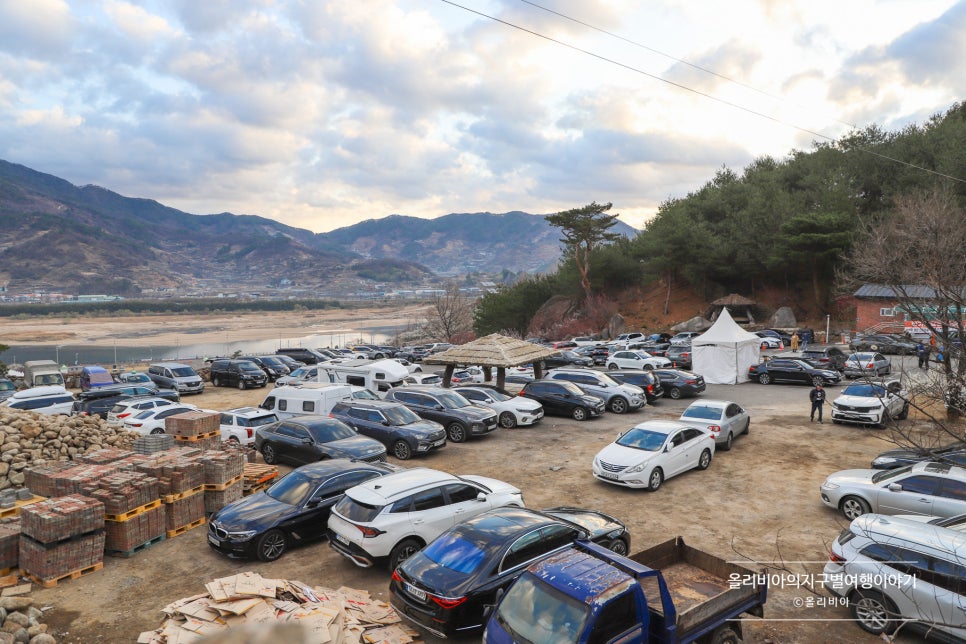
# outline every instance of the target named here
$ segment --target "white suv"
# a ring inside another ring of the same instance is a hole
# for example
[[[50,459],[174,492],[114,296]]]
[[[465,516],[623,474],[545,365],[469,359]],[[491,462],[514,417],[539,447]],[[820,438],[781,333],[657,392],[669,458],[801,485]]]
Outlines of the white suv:
[[[389,569],[394,570],[402,562],[453,525],[494,508],[505,506],[525,507],[522,492],[516,487],[492,478],[470,475],[458,476],[426,468],[412,468],[352,487],[332,509],[328,522],[329,545],[359,567],[372,567],[376,560],[388,557]]]
[[[220,413],[220,425],[221,441],[226,442],[232,442],[246,446],[254,446],[254,431],[257,427],[275,422],[279,420],[276,414],[254,407],[243,407],[226,410]]]
[[[127,419],[143,411],[160,407],[165,407],[176,404],[167,398],[153,397],[133,397],[119,401],[112,407],[108,413],[107,419],[110,424],[121,424]]]
[[[824,568],[823,585],[833,595],[848,599],[852,616],[861,628],[876,635],[889,634],[898,628],[929,631],[931,635],[962,641],[966,636],[966,534],[960,531],[899,517],[868,514],[854,519],[832,544],[829,561]]]
[[[15,393],[4,400],[0,405],[8,408],[31,411],[46,415],[70,415],[75,401],[74,396],[61,385],[47,385],[29,388]]]
[[[572,382],[589,394],[604,400],[608,410],[613,413],[619,414],[640,409],[646,405],[646,398],[642,389],[634,385],[620,383],[611,378],[606,374],[595,370],[583,368],[560,368],[549,371],[543,379],[567,381]]]
[[[892,418],[900,420],[907,418],[909,409],[906,392],[902,391],[902,386],[899,380],[889,380],[884,382],[871,381],[859,381],[848,385],[832,402],[832,419],[834,423],[846,422],[882,426]]]

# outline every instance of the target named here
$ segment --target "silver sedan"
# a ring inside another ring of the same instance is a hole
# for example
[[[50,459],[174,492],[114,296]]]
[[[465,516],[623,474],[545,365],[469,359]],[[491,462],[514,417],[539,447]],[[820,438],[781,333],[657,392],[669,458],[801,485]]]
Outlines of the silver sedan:
[[[748,433],[750,425],[750,414],[736,403],[728,401],[712,400],[701,400],[693,403],[684,411],[679,420],[690,426],[708,430],[715,436],[716,448],[726,452],[731,449],[734,438],[739,435]]]
[[[876,377],[882,375],[887,375],[891,373],[891,361],[882,354],[877,352],[858,352],[850,355],[846,360],[843,371],[844,375],[848,378],[869,377]]]

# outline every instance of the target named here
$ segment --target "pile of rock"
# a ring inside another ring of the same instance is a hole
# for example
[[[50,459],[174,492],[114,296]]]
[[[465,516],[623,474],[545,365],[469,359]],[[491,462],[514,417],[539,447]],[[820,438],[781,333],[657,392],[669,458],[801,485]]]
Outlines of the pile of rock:
[[[0,644],[19,642],[29,642],[29,644],[55,644],[56,640],[53,636],[47,633],[48,627],[41,622],[43,615],[42,611],[34,606],[34,600],[28,596],[7,596],[0,599]]]
[[[4,409],[0,414],[0,490],[12,487],[22,487],[25,479],[23,470],[28,467],[56,461],[69,461],[76,455],[108,447],[130,450],[137,434],[111,426],[97,416],[53,416],[18,410]]]

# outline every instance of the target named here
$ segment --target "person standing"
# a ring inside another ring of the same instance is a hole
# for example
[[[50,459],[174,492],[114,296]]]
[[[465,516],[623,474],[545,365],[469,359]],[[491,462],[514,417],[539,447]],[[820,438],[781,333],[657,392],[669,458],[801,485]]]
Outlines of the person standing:
[[[810,392],[809,396],[811,403],[811,410],[810,421],[814,423],[816,412],[818,413],[818,422],[823,424],[823,406],[826,398],[826,394],[821,384],[816,384],[814,388]]]
[[[929,350],[925,344],[920,340],[917,344],[916,348],[918,359],[918,366],[920,369],[924,369],[928,367]]]
[[[790,346],[792,351],[798,351],[800,343],[800,339],[796,330],[790,338]]]

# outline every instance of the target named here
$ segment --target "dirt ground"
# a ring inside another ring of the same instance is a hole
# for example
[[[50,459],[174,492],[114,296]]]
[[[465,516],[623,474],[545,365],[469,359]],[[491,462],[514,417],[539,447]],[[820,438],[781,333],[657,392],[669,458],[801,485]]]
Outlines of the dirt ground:
[[[759,405],[744,403],[753,416],[750,434],[739,439],[731,452],[718,452],[708,471],[694,471],[669,480],[657,493],[623,489],[595,481],[590,474],[591,458],[621,430],[646,419],[677,417],[690,400],[667,400],[626,416],[609,415],[582,423],[551,417],[534,427],[500,431],[486,438],[463,444],[450,444],[433,455],[407,462],[453,472],[483,474],[508,481],[523,489],[527,506],[538,508],[562,505],[586,506],[612,514],[629,525],[633,551],[680,534],[693,545],[730,560],[748,560],[797,572],[796,583],[809,581],[823,569],[829,543],[847,523],[837,514],[821,505],[818,485],[834,470],[866,466],[874,455],[886,448],[879,432],[830,424],[803,423],[804,405],[787,406],[780,403],[782,388],[749,384],[736,387],[714,386],[705,397],[728,397],[729,392],[762,399]],[[54,607],[45,617],[62,642],[133,642],[139,633],[161,625],[161,608],[171,601],[203,591],[205,581],[251,569],[269,577],[297,579],[307,583],[363,588],[387,600],[388,574],[384,569],[358,569],[321,542],[294,549],[272,564],[232,560],[213,552],[206,544],[204,527],[152,546],[130,559],[106,558],[104,569],[76,580],[62,582],[58,587],[33,592],[41,605]],[[746,621],[746,642],[876,642],[848,619],[847,609],[805,605],[816,597],[806,590],[771,583],[764,621]],[[260,402],[269,389],[242,391],[209,387],[205,394],[185,399],[205,408],[222,409]],[[804,398],[808,388],[787,388],[798,398]]]

